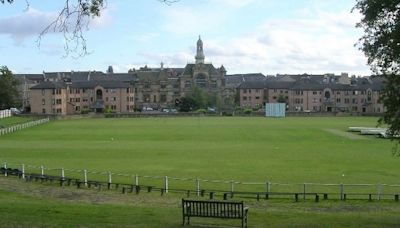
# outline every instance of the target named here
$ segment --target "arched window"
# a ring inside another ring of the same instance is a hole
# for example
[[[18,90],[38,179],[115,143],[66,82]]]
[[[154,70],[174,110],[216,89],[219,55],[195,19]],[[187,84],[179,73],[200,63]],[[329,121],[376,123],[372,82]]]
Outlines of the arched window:
[[[103,93],[101,89],[98,89],[96,92],[96,100],[102,100],[102,97]]]
[[[329,91],[325,91],[325,99],[329,100],[331,96]]]
[[[367,98],[368,102],[370,102],[372,98],[372,93],[373,92],[369,91],[367,93]]]

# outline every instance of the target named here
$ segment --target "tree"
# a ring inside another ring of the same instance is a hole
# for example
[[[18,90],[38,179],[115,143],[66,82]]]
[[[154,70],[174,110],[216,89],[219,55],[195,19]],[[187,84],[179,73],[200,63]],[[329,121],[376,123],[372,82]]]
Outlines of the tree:
[[[385,85],[380,98],[386,109],[384,115],[378,122],[388,124],[388,135],[393,136],[400,135],[400,46],[400,0],[358,0],[353,10],[359,10],[362,15],[362,20],[356,25],[364,30],[364,34],[360,39],[358,45],[368,58],[368,63],[373,71],[377,75],[382,75],[385,79]],[[397,137],[398,144],[400,140]]]
[[[13,107],[19,107],[20,105],[20,97],[18,89],[20,82],[18,79],[16,79],[12,73],[6,66],[2,66],[1,68],[0,66],[0,110],[7,109]]]
[[[38,45],[40,48],[41,41],[44,35],[51,31],[63,34],[65,40],[64,45],[65,54],[76,53],[80,56],[83,56],[88,54],[86,39],[83,33],[88,30],[88,26],[91,19],[99,17],[106,6],[106,0],[64,0],[64,6],[59,12],[57,17],[49,25],[43,29],[38,38]],[[168,5],[180,0],[157,0]],[[0,3],[4,4],[7,3],[12,4],[15,0],[0,0]],[[30,5],[29,0],[25,0],[28,9]]]

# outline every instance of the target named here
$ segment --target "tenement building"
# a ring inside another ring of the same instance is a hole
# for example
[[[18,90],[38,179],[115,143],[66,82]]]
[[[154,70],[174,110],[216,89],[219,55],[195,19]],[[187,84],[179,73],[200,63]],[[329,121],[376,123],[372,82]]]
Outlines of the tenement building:
[[[287,104],[287,110],[293,112],[345,112],[368,113],[380,113],[384,112],[384,108],[379,99],[383,84],[383,79],[380,77],[350,77],[346,74],[338,75],[333,75],[329,74],[323,75],[305,75],[278,75],[275,77],[269,77],[257,82],[251,81],[241,83],[238,89],[240,104],[243,107],[255,108],[259,107],[263,107],[265,103],[276,103],[278,102]]]
[[[157,110],[175,107],[176,102],[197,87],[224,100],[231,99],[235,96],[235,86],[231,83],[225,86],[226,70],[224,66],[217,68],[211,63],[205,62],[205,56],[203,46],[203,42],[199,36],[195,58],[195,62],[187,64],[184,68],[165,68],[162,62],[160,68],[150,68],[146,66],[138,69],[132,69],[127,73],[115,74],[110,66],[106,73],[96,71],[78,72],[43,72],[43,74],[23,74],[17,75],[24,82],[21,90],[24,106],[33,113],[68,114],[75,114],[88,111],[94,111],[98,112],[109,111],[122,113],[151,108]]]
[[[21,93],[25,110],[35,113],[58,114],[62,115],[77,114],[87,112],[106,112],[128,113],[143,110],[161,110],[165,108],[175,108],[176,103],[183,97],[192,92],[194,88],[199,88],[220,99],[220,108],[227,110],[235,110],[235,106],[258,109],[264,107],[265,103],[273,103],[277,102],[286,103],[288,111],[297,112],[339,112],[380,113],[384,112],[384,108],[379,99],[383,84],[381,77],[350,77],[346,74],[338,75],[327,74],[323,75],[286,75],[266,76],[260,73],[228,75],[224,66],[216,67],[211,63],[205,61],[203,42],[199,36],[196,47],[195,61],[182,68],[167,68],[162,62],[160,67],[152,68],[145,66],[138,69],[132,69],[125,73],[114,73],[112,67],[108,67],[106,73],[96,71],[74,72],[44,72],[40,74],[20,74],[16,76],[22,80]]]

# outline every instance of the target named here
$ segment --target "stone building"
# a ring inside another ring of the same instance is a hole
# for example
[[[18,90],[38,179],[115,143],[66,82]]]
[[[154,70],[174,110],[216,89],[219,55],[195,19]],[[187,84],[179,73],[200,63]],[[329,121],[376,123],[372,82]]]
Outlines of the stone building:
[[[114,112],[123,113],[134,112],[134,91],[133,86],[127,83],[116,81],[98,81],[76,82],[49,82],[43,82],[30,88],[30,96],[31,112],[39,114],[57,114],[61,115],[80,114],[83,112],[93,111],[100,112],[107,110]]]
[[[381,113],[385,111],[383,105],[379,100],[380,93],[383,87],[383,79],[380,77],[364,77],[354,78],[343,74],[339,76],[331,75],[281,75],[271,78],[266,78],[257,82],[244,82],[238,87],[241,106],[253,108],[262,107],[267,103],[276,103],[278,102],[287,104],[287,110],[293,112],[299,111],[310,112],[346,112],[369,113]]]

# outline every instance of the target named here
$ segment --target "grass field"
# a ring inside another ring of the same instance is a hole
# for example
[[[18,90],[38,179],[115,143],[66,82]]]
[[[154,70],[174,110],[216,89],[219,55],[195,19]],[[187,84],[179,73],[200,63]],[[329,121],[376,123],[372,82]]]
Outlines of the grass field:
[[[391,150],[393,145],[391,141],[370,136],[362,136],[345,132],[348,126],[375,126],[377,119],[360,117],[348,118],[293,118],[277,119],[240,118],[153,118],[131,119],[92,119],[60,120],[0,137],[0,161],[16,166],[22,163],[53,168],[83,169],[142,175],[199,178],[213,180],[230,180],[250,182],[309,183],[376,183],[399,184],[398,167],[400,160],[392,155]],[[0,209],[0,216],[12,226],[92,226],[177,227],[180,223],[179,195],[166,197],[141,195],[135,196],[113,195],[110,203],[76,199],[66,200],[64,190],[48,190],[60,192],[61,197],[54,197],[55,193],[43,192],[43,188],[58,188],[19,182],[10,184],[8,179],[0,178],[0,203],[5,206]],[[296,225],[305,227],[326,225],[333,226],[375,227],[400,225],[397,214],[400,210],[399,203],[385,201],[369,203],[365,201],[327,201],[317,204],[310,202],[295,204],[291,201],[266,201],[256,202],[245,200],[252,208],[251,227],[279,226],[283,227]],[[193,182],[170,181],[170,187],[194,186]],[[93,193],[96,199],[110,198],[109,193]],[[114,176],[114,181],[132,181],[131,177]],[[202,183],[202,187],[216,188],[213,183]],[[27,167],[27,171],[40,172],[37,168]],[[73,196],[80,196],[82,192],[74,189]],[[229,189],[229,184],[221,184],[220,188]],[[107,175],[96,176],[106,182]],[[33,188],[32,191],[20,192],[20,189]],[[66,170],[66,176],[77,174]],[[43,194],[33,195],[34,189]],[[59,174],[59,170],[45,171]],[[376,192],[376,187],[372,186],[370,190]],[[161,183],[162,179],[154,181]],[[33,211],[31,216],[27,211]],[[89,178],[96,175],[89,174]]]
[[[55,121],[51,123],[17,132],[0,138],[0,160],[12,163],[22,163],[57,168],[69,168],[94,170],[143,175],[153,175],[246,181],[298,182],[345,183],[398,183],[398,165],[400,160],[392,156],[391,149],[393,145],[390,141],[373,137],[361,136],[345,132],[348,126],[376,126],[376,118],[295,118],[277,119],[255,118],[149,118],[147,119],[88,119]]]
[[[5,127],[6,127],[22,123],[28,122],[32,120],[34,120],[34,118],[29,117],[25,117],[13,116],[12,117],[2,118],[0,120],[0,128]]]

